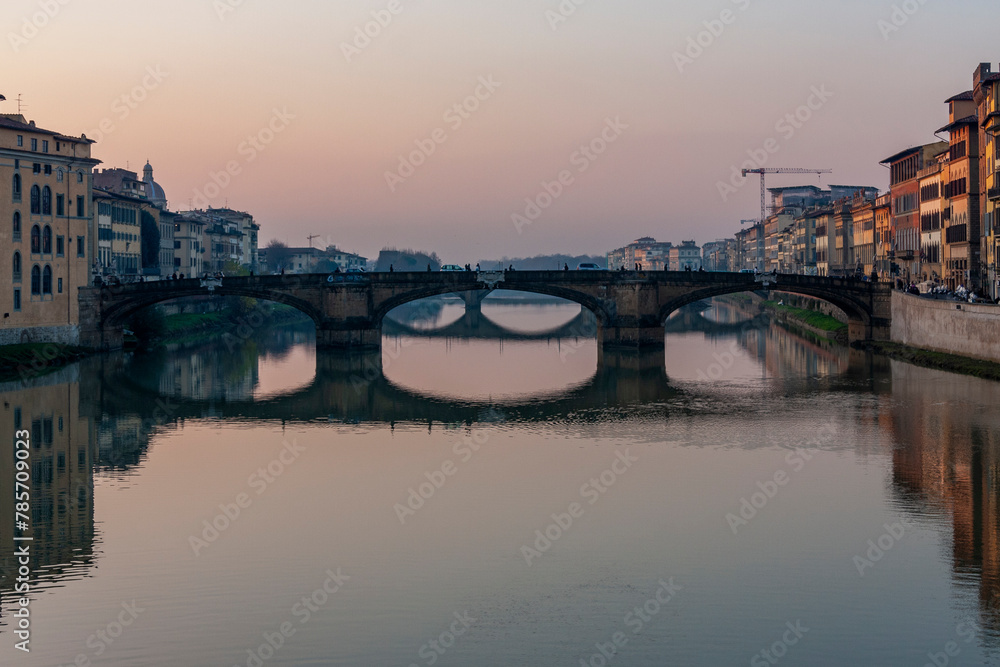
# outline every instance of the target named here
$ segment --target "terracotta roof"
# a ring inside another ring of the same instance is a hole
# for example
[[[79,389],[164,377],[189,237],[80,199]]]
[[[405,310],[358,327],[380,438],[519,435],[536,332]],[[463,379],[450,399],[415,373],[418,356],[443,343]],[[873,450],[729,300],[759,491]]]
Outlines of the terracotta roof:
[[[974,99],[973,95],[973,91],[966,91],[953,96],[945,101],[945,103],[950,103],[954,101],[971,101]]]
[[[36,126],[28,122],[23,122],[23,116],[16,114],[0,114],[0,128],[43,134],[55,137],[68,142],[89,143],[96,143],[91,140],[80,137],[71,137],[58,132],[44,129]]]
[[[946,131],[951,132],[955,128],[962,125],[978,125],[978,117],[974,115],[970,115],[955,121],[937,130],[936,133],[944,132]]]

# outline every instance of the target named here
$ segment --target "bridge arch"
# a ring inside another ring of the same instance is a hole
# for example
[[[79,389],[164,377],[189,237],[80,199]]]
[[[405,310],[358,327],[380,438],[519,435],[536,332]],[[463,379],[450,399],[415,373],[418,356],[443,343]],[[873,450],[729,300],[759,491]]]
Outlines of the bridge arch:
[[[607,323],[612,317],[604,303],[588,294],[556,285],[542,285],[522,286],[515,284],[506,284],[497,288],[502,290],[546,295],[560,298],[576,303],[593,313],[600,325]],[[446,285],[413,290],[387,298],[375,307],[373,317],[374,322],[379,326],[389,312],[400,306],[429,297],[468,291],[466,287],[457,287],[453,285]]]
[[[851,340],[870,338],[875,322],[874,303],[866,303],[861,296],[846,292],[838,292],[818,286],[782,283],[770,286],[770,290],[813,297],[824,301],[838,308],[847,315]],[[708,286],[679,295],[665,302],[660,309],[660,320],[665,322],[669,315],[682,307],[709,298],[760,290],[761,286],[725,284]]]
[[[226,296],[247,297],[259,300],[280,303],[294,308],[311,318],[318,327],[323,320],[323,314],[311,303],[286,292],[270,290],[263,290],[250,287],[221,285],[216,287],[213,292],[183,290],[153,289],[146,292],[137,292],[126,298],[120,298],[113,287],[101,287],[100,296],[102,306],[108,304],[102,309],[103,317],[100,323],[102,327],[114,328],[121,327],[132,315],[141,310],[164,302],[181,300],[187,298],[211,296]],[[177,283],[198,281],[176,281]],[[152,284],[164,285],[164,282]]]

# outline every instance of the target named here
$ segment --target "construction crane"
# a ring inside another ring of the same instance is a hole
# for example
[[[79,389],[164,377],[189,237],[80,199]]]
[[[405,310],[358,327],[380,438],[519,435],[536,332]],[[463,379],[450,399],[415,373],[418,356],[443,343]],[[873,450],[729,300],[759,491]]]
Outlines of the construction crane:
[[[806,173],[815,174],[832,173],[831,169],[778,168],[762,168],[752,169],[742,169],[742,175],[744,178],[749,174],[755,173],[760,175],[761,200],[760,219],[759,223],[761,228],[758,232],[758,270],[763,271],[764,250],[763,233],[763,226],[766,220],[767,215],[765,174],[801,174]]]

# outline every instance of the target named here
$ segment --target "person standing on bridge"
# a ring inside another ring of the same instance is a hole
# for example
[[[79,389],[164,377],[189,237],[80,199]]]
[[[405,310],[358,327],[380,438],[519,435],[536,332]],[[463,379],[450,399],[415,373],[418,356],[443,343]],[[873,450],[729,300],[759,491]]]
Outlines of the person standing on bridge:
[[[568,271],[569,270],[568,263],[564,263],[564,271]]]
[[[394,271],[394,267],[391,263],[389,269],[389,273],[393,273]]]

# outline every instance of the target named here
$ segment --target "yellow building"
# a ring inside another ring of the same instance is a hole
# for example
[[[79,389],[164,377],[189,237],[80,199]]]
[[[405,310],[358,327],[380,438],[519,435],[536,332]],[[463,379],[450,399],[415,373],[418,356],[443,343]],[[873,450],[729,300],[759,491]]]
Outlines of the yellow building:
[[[869,276],[874,268],[875,258],[874,230],[875,226],[874,213],[874,201],[859,192],[851,202],[851,212],[853,223],[853,233],[854,259],[857,270],[859,266],[864,276]]]
[[[942,258],[944,280],[952,290],[960,285],[970,288],[975,288],[981,276],[979,269],[980,250],[979,141],[979,128],[972,91],[967,91],[946,100],[949,105],[949,124],[937,131],[948,132],[950,137],[947,158],[949,180],[944,186],[944,195],[949,204],[945,219]]]
[[[98,189],[92,191],[97,225],[95,261],[94,269],[102,275],[135,276],[142,273],[141,254],[141,216],[144,208],[152,209],[143,200]]]
[[[981,239],[982,287],[992,300],[1000,297],[1000,223],[1000,158],[1000,146],[997,139],[1000,134],[1000,72],[993,72],[989,63],[979,64],[974,76],[974,101],[977,106],[977,118],[979,126],[981,218],[982,222]]]
[[[0,344],[13,344],[38,340],[77,344],[79,318],[77,289],[88,284],[90,257],[89,242],[93,225],[90,191],[93,167],[100,162],[91,157],[91,140],[42,129],[18,114],[0,114],[0,218],[6,221],[0,227],[0,283],[9,286],[0,290]]]
[[[881,279],[886,280],[892,278],[892,263],[890,259],[893,249],[891,195],[887,193],[877,197],[874,203],[875,237],[875,261],[876,269]]]

